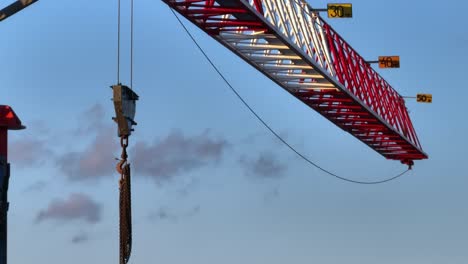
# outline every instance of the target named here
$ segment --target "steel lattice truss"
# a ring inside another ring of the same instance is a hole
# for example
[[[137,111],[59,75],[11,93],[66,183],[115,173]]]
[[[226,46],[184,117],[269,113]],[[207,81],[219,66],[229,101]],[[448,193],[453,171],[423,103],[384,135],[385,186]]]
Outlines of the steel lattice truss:
[[[310,11],[310,6],[302,0],[209,0],[205,1],[195,0],[162,0],[193,23],[290,93],[344,130],[348,132],[388,159],[398,160],[406,164],[412,164],[412,160],[418,160],[427,158],[421,147],[405,106],[403,98],[339,35],[320,16]]]

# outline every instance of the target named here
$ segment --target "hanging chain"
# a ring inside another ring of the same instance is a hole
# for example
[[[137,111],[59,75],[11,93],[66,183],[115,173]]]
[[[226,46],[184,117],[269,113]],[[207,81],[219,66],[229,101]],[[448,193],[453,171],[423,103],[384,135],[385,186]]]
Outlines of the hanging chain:
[[[129,260],[131,252],[132,242],[132,229],[131,206],[131,176],[130,165],[127,161],[128,156],[127,153],[128,140],[128,136],[122,136],[121,139],[121,144],[122,150],[121,159],[117,166],[117,170],[121,176],[119,182],[119,220],[120,242],[120,264],[127,264]]]

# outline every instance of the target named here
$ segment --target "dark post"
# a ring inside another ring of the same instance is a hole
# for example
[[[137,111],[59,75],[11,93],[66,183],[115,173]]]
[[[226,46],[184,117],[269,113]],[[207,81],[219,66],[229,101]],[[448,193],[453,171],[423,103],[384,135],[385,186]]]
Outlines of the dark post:
[[[9,106],[0,105],[0,264],[7,264],[7,213],[9,208],[8,195],[8,190],[10,174],[10,168],[7,155],[8,153],[8,130],[14,130],[25,129],[20,120]]]
[[[9,177],[9,173],[7,159],[6,155],[7,147],[7,129],[3,127],[0,127],[0,264],[7,264],[7,217],[8,205],[7,194]]]

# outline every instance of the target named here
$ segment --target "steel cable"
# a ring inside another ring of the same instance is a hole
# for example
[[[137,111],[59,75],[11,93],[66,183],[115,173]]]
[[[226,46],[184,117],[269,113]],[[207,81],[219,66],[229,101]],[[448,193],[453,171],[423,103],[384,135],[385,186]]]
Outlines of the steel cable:
[[[131,0],[131,38],[130,57],[130,89],[134,90],[133,89],[133,64],[134,40],[134,0]]]
[[[120,44],[121,20],[120,18],[121,14],[121,0],[117,0],[118,2],[118,12],[117,17],[118,21],[117,43],[117,84],[121,83],[120,82]]]

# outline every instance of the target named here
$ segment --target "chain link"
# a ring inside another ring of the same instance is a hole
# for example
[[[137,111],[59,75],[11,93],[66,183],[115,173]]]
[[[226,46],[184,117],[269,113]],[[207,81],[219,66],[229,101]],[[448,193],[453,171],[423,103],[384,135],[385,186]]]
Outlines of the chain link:
[[[121,176],[119,180],[119,221],[120,243],[120,264],[126,264],[129,260],[131,252],[132,242],[132,227],[131,204],[131,174],[130,165],[127,161],[128,154],[127,156],[128,137],[121,137],[121,144],[122,150],[121,159],[117,166],[117,170]]]

